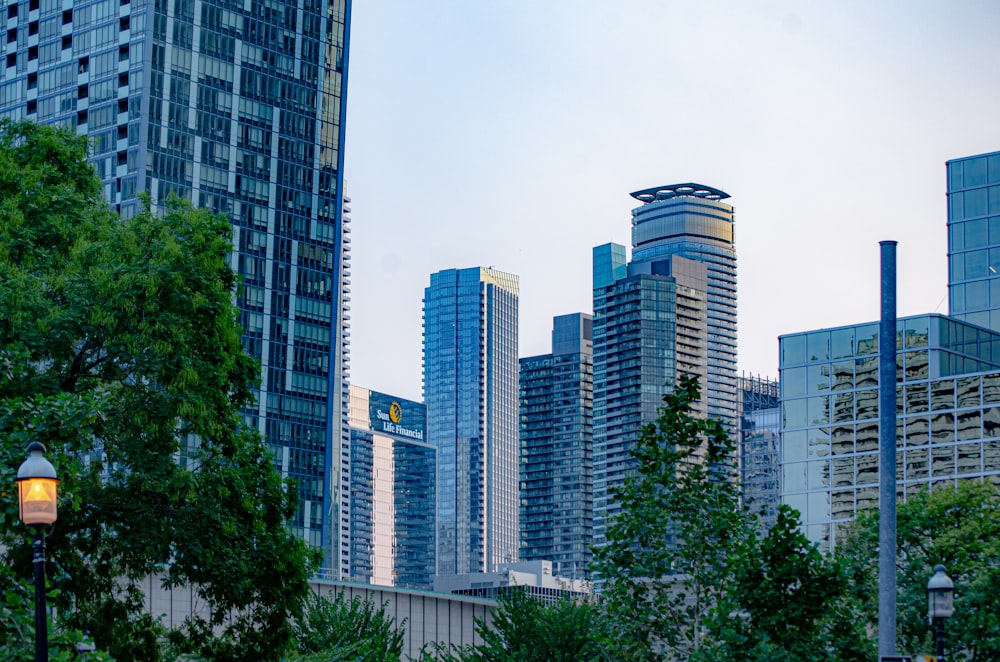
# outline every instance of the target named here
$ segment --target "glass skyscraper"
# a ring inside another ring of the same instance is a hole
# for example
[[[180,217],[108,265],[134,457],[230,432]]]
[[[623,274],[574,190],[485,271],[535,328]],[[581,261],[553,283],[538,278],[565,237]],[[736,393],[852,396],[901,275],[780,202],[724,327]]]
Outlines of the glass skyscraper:
[[[519,544],[518,523],[518,276],[487,268],[448,269],[432,274],[424,298],[424,397],[427,410],[427,440],[438,448],[437,547],[437,575],[450,575],[494,571],[500,563],[517,561]]]
[[[800,511],[807,536],[827,551],[834,547],[857,511],[878,506],[879,456],[879,418],[878,322],[780,336],[781,440],[781,500]],[[897,319],[896,350],[897,362],[896,461],[898,497],[967,479],[990,480],[1000,486],[1000,334],[940,315],[924,315]]]
[[[520,384],[521,504],[520,508],[521,556],[522,561],[551,561],[553,574],[578,579],[586,578],[591,557],[593,506],[593,378],[592,315],[579,313],[554,317],[552,336],[552,353],[520,359]]]
[[[780,502],[780,428],[779,385],[777,381],[766,378],[745,375],[738,378],[740,407],[739,432],[739,446],[742,495],[745,503],[758,515],[763,526],[768,528],[776,521],[777,507]]]
[[[695,183],[685,183],[636,191],[630,195],[644,204],[632,211],[632,263],[651,262],[673,254],[705,263],[708,271],[708,374],[706,388],[709,415],[721,421],[734,436],[737,424],[737,281],[733,207],[723,202],[729,195],[721,190]]]
[[[434,510],[435,506],[436,448],[428,443],[425,435],[426,413],[423,404],[350,385],[350,434],[351,438],[349,512],[350,539],[349,572],[345,578],[361,583],[431,590],[433,585],[435,544]]]
[[[82,1],[27,0],[8,3],[4,69],[0,73],[0,116],[68,126],[91,141],[91,159],[112,205],[127,217],[137,212],[140,192],[149,194],[155,209],[172,193],[230,218],[234,228],[233,264],[244,281],[239,296],[245,347],[263,366],[257,406],[245,412],[246,420],[265,435],[281,472],[297,480],[303,503],[292,525],[298,534],[326,551],[328,572],[336,577],[346,569],[347,540],[341,529],[341,461],[349,451],[346,421],[346,348],[348,341],[347,229],[344,219],[342,146],[351,0],[86,0]]]
[[[619,245],[608,244],[594,248],[594,308],[593,331],[594,370],[594,543],[602,546],[608,519],[621,510],[613,501],[609,490],[636,472],[635,459],[630,455],[645,423],[655,420],[665,392],[685,373],[697,375],[704,385],[708,367],[708,334],[707,269],[705,264],[675,255],[665,255],[655,260],[625,264],[625,248]],[[707,412],[702,389],[703,401],[696,409],[703,415]]]
[[[947,164],[949,290],[949,312],[952,317],[1000,332],[1000,152],[951,160]]]

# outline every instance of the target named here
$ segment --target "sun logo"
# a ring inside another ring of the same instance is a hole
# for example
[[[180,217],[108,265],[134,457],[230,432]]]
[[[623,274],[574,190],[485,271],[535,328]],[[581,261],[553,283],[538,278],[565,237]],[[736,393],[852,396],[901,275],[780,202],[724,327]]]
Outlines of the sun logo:
[[[401,422],[402,412],[401,405],[397,402],[392,402],[389,411],[389,418],[393,423],[398,424]]]

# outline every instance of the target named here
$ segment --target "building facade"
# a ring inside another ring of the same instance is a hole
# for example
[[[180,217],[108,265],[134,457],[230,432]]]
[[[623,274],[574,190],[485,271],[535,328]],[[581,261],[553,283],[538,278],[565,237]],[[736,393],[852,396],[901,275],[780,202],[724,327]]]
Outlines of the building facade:
[[[708,412],[711,417],[721,421],[735,437],[739,414],[737,400],[737,266],[734,233],[734,208],[722,201],[731,197],[721,190],[695,183],[687,183],[635,191],[630,195],[644,204],[632,211],[632,263],[653,262],[674,255],[705,263],[707,270],[708,330],[708,376],[703,385],[707,392]]]
[[[427,410],[427,433],[429,442],[438,448],[437,496],[437,575],[449,575],[493,571],[500,563],[516,561],[519,547],[518,360],[518,279],[516,275],[479,267],[443,270],[432,275],[424,297],[424,397]]]
[[[593,319],[591,315],[576,313],[553,318],[552,354],[520,359],[520,505],[521,557],[523,561],[551,561],[555,575],[573,578],[587,578],[591,554],[593,514]]]
[[[780,336],[781,440],[781,500],[800,511],[806,535],[824,550],[832,550],[857,511],[878,506],[879,417],[878,322]],[[898,497],[967,479],[989,480],[1000,486],[1000,334],[941,315],[925,315],[898,319],[896,342],[897,364],[896,461]]]
[[[1000,332],[1000,232],[1000,152],[996,152],[947,161],[949,296],[949,315],[955,318]]]
[[[435,548],[436,448],[426,441],[426,411],[423,404],[351,385],[349,416],[350,430],[349,535],[350,545],[348,580],[368,584],[430,590],[433,586]]]
[[[237,4],[215,0],[88,0],[69,3],[50,0],[29,0],[7,4],[6,67],[0,73],[0,116],[66,126],[91,141],[91,159],[113,207],[128,218],[140,209],[139,194],[149,194],[155,210],[172,194],[231,218],[234,230],[233,264],[244,281],[239,297],[245,348],[262,363],[262,380],[255,407],[245,412],[246,421],[265,435],[281,473],[297,479],[302,503],[292,525],[297,534],[326,551],[327,574],[338,576],[347,542],[336,533],[340,507],[340,461],[346,448],[347,247],[349,240],[343,214],[343,140],[351,0],[252,0]]]
[[[625,248],[613,243],[594,248],[594,309],[593,332],[594,368],[594,544],[603,545],[607,521],[620,510],[611,497],[610,490],[636,471],[635,461],[630,453],[641,432],[642,425],[655,420],[665,391],[684,373],[697,375],[704,386],[708,368],[708,326],[707,273],[706,264],[674,255],[667,255],[654,261],[624,263]],[[704,390],[702,402],[695,408],[703,415],[708,411]]]
[[[738,432],[742,499],[758,516],[763,527],[770,527],[776,520],[777,508],[780,501],[780,428],[779,385],[776,380],[750,375],[742,375],[738,381],[738,390],[740,415]]]

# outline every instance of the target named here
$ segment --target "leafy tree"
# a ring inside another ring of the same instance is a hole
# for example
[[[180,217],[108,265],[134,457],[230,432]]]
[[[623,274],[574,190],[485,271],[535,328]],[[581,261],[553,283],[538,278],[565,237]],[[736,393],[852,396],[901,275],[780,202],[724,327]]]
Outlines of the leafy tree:
[[[776,525],[761,538],[753,512],[741,503],[739,485],[730,472],[734,446],[720,422],[698,417],[691,407],[700,400],[697,378],[685,375],[666,396],[657,421],[645,426],[633,452],[638,470],[612,493],[622,510],[608,525],[606,546],[595,550],[595,570],[605,583],[602,604],[612,626],[608,645],[615,659],[704,661],[722,659],[809,661],[831,659],[864,660],[864,635],[851,623],[839,623],[830,614],[844,616],[844,595],[849,587],[845,567],[822,556],[800,531],[797,512],[784,506],[779,511]]]
[[[962,480],[957,486],[934,486],[933,491],[917,493],[897,506],[897,624],[900,650],[915,653],[934,650],[933,632],[927,621],[926,586],[937,564],[944,564],[955,585],[955,617],[948,620],[946,626],[948,650],[965,652],[965,658],[973,662],[1000,661],[1000,491],[994,484]],[[859,515],[838,551],[857,578],[857,603],[872,628],[877,624],[878,512],[868,511]]]
[[[540,598],[515,588],[502,597],[489,625],[481,621],[477,622],[477,631],[484,642],[465,652],[461,659],[473,662],[571,662],[579,660],[611,660],[604,642],[608,634],[603,617],[596,605],[566,598],[552,605],[545,605]]]
[[[385,614],[385,605],[377,608],[372,601],[356,597],[349,602],[342,591],[332,600],[312,595],[303,613],[294,624],[293,635],[293,647],[297,656],[293,658],[302,662],[397,662],[401,659],[404,640],[405,622],[397,627],[393,618]]]
[[[85,142],[64,130],[4,120],[0,128],[0,481],[9,486],[29,441],[42,441],[62,480],[59,521],[48,540],[51,584],[59,591],[54,601],[69,627],[89,631],[117,660],[157,659],[165,627],[145,612],[140,583],[156,575],[166,587],[189,586],[211,615],[194,617],[167,636],[181,649],[215,659],[275,659],[291,637],[290,618],[301,612],[316,556],[285,525],[297,506],[295,491],[281,481],[260,438],[241,423],[239,408],[250,404],[258,367],[242,349],[233,298],[237,278],[228,265],[232,249],[230,223],[178,200],[168,201],[161,215],[147,207],[130,219],[117,217],[102,198],[100,182],[85,160]],[[0,503],[0,538],[9,564],[27,574],[31,570],[27,533],[17,520],[16,496],[11,490]]]

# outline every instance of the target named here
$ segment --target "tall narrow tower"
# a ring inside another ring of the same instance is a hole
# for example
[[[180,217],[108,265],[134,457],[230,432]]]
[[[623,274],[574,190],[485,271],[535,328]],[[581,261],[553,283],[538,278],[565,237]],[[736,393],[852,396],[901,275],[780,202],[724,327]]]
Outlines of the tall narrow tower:
[[[730,432],[735,435],[738,414],[737,405],[737,312],[736,261],[733,208],[721,201],[731,197],[721,190],[695,183],[687,183],[635,191],[630,195],[645,204],[632,210],[632,263],[654,262],[672,254],[705,263],[707,270],[708,319],[708,377],[703,386],[707,391],[708,413],[725,424]]]
[[[498,564],[518,559],[518,277],[489,268],[448,269],[432,275],[424,300],[424,397],[427,410],[427,441],[438,447],[437,548],[437,575],[447,575],[494,571]]]
[[[233,265],[243,276],[239,302],[245,348],[262,363],[262,378],[256,406],[244,412],[245,420],[264,434],[282,473],[297,479],[302,505],[291,526],[299,535],[326,551],[326,567],[335,578],[342,572],[341,553],[348,543],[340,535],[341,456],[349,449],[346,422],[347,291],[343,183],[344,120],[351,0],[248,0],[238,3],[213,0],[107,0],[62,3],[51,0],[16,0],[7,4],[6,67],[0,70],[0,116],[68,126],[91,141],[91,159],[113,207],[128,218],[139,210],[139,194],[148,193],[155,209],[172,194],[229,217],[234,227]]]

